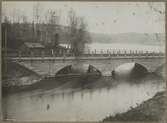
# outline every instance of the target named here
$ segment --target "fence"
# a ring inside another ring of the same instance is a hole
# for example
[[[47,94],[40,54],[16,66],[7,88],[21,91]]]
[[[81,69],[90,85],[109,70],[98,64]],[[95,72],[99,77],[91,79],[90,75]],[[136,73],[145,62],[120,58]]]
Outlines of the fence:
[[[104,57],[125,56],[164,56],[165,54],[163,52],[159,51],[160,52],[146,51],[130,50],[99,50],[101,51],[94,49],[96,50],[89,50],[85,51],[82,55],[81,53],[80,56],[89,57]],[[46,53],[41,51],[41,52],[37,54],[34,52],[24,53],[20,52],[22,51],[14,52],[7,53],[7,57],[74,57],[75,55],[76,54],[71,51],[67,51],[55,52],[52,50],[51,49],[49,54],[48,52]]]

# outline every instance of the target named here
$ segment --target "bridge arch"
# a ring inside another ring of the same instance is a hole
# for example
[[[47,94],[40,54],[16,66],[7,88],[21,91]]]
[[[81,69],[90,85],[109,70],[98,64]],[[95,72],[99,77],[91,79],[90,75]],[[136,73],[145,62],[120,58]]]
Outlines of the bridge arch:
[[[148,66],[143,65],[145,64],[140,63],[133,61],[135,62],[125,62],[120,64],[116,66],[115,66],[113,70],[118,69],[116,68],[126,65],[124,66],[128,65],[128,67],[130,67],[134,65],[135,66],[136,65],[141,66],[148,70],[147,67]]]
[[[86,74],[92,74],[101,75],[101,71],[97,68],[90,64],[83,64],[75,65],[71,64],[69,65],[65,65],[67,66],[63,67],[56,72],[55,75],[68,75],[72,74],[73,76],[73,74],[77,75]]]
[[[112,77],[116,79],[121,79],[119,78],[123,79],[121,78],[126,79],[124,78],[130,79],[134,79],[144,77],[146,74],[147,76],[148,71],[146,67],[144,65],[134,62],[128,62],[130,63],[125,63],[118,66],[112,71]]]
[[[71,68],[71,65],[68,65],[60,69],[56,72],[56,75],[63,74],[67,74]]]

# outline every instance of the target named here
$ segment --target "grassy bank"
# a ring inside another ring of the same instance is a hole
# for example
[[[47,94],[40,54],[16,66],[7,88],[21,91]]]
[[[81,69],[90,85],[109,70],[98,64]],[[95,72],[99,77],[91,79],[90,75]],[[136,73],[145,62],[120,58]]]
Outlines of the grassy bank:
[[[135,108],[130,109],[129,111],[123,113],[117,114],[114,116],[110,116],[103,119],[103,121],[159,121],[163,119],[165,111],[166,105],[166,101],[165,103],[166,97],[165,92],[158,92],[155,96],[150,99],[146,101],[145,101],[141,104]]]

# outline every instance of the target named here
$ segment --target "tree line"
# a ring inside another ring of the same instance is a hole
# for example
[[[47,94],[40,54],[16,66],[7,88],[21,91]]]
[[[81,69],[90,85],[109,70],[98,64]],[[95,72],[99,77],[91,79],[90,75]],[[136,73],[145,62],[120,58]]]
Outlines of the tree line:
[[[40,4],[35,4],[33,8],[33,16],[32,22],[28,22],[26,14],[21,16],[19,15],[13,15],[13,17],[8,17],[4,15],[2,16],[4,17],[2,25],[2,47],[6,47],[10,49],[18,49],[22,43],[27,42],[41,42],[45,46],[47,47],[52,46],[56,47],[61,43],[65,43],[69,44],[72,50],[76,56],[82,54],[85,48],[85,44],[91,42],[90,33],[89,35],[88,29],[88,25],[84,17],[81,17],[77,15],[73,9],[71,9],[68,13],[67,19],[68,24],[65,26],[61,25],[60,22],[61,15],[58,11],[54,10],[48,9],[47,13],[45,16],[45,21],[42,21],[42,16],[40,12],[41,10]]]

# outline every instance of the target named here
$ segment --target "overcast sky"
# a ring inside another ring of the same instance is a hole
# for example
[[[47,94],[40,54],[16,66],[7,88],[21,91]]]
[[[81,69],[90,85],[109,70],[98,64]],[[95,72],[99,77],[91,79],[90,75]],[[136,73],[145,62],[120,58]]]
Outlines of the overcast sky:
[[[68,12],[71,8],[75,10],[77,15],[82,16],[84,17],[88,24],[88,28],[90,32],[103,33],[109,33],[107,34],[116,33],[134,32],[143,33],[164,33],[165,31],[165,13],[164,15],[165,8],[165,4],[162,2],[156,2],[152,3],[144,2],[71,2],[67,1],[69,2],[40,2],[40,7],[42,8],[40,12],[43,17],[47,10],[50,9],[57,10],[60,14],[61,12],[61,24],[66,25],[67,25],[67,16]],[[10,16],[14,13],[20,14],[23,13],[28,16],[28,20],[32,22],[33,12],[33,7],[36,2],[2,2],[2,11],[3,15]],[[149,6],[151,5],[152,7]]]

